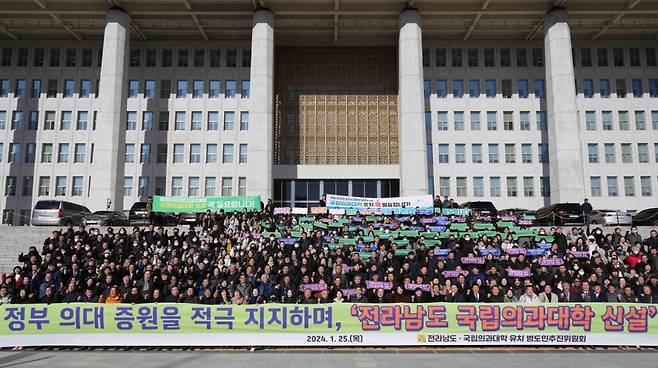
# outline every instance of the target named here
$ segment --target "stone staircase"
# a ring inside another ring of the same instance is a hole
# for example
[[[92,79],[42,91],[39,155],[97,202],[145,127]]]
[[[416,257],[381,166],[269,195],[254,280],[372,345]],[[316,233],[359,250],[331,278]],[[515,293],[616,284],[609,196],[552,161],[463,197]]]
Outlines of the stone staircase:
[[[43,227],[21,226],[14,226],[2,225],[0,228],[0,272],[11,273],[14,266],[19,265],[18,258],[19,254],[28,250],[30,246],[36,246],[40,250],[45,239],[55,230],[59,229],[59,227]]]

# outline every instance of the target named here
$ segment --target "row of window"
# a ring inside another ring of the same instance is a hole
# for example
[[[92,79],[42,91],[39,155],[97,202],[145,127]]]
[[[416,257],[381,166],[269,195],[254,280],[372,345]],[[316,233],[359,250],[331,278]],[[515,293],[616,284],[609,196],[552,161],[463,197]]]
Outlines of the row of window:
[[[40,157],[40,163],[70,163],[72,158],[72,163],[87,163],[87,143],[62,143],[56,144],[44,142],[41,146]],[[202,144],[189,144],[188,155],[186,160],[185,144],[173,144],[173,152],[172,163],[200,163],[213,164],[218,162],[218,144],[206,144],[203,161],[202,160]],[[36,158],[36,143],[9,143],[8,149],[7,163],[34,163]],[[152,159],[152,144],[144,143],[139,146],[139,157],[138,162],[142,164],[150,164]],[[234,163],[234,144],[222,144],[222,152],[221,163],[227,164]],[[156,163],[168,163],[168,144],[156,144]],[[136,163],[136,150],[137,144],[129,143],[125,145],[125,163]],[[248,157],[248,144],[238,144],[238,164],[246,164]],[[89,163],[93,163],[94,151],[94,144],[90,143]],[[0,162],[4,162],[4,143],[0,143]],[[20,153],[23,146],[25,153]],[[57,146],[56,158],[54,150]],[[73,146],[73,152],[70,151]]]
[[[645,93],[648,93],[650,97],[658,97],[658,79],[647,79],[646,87],[643,79],[631,79],[631,91],[633,97],[643,97]],[[583,79],[581,85],[580,91],[585,98],[594,98],[595,94],[595,80],[591,79]],[[617,98],[625,98],[628,94],[628,89],[627,80],[623,78],[613,80],[615,83],[615,88],[614,92]],[[598,79],[598,91],[599,97],[606,98],[610,97],[611,93],[610,83],[610,79]],[[578,82],[576,79],[576,86],[578,89]]]
[[[601,176],[590,176],[590,193],[592,197],[599,197],[603,196],[604,190],[602,184],[604,179],[606,183],[606,191],[608,197],[620,197],[619,176],[607,176],[602,178]],[[623,195],[626,197],[633,197],[638,196],[636,189],[636,177],[632,176],[624,176],[621,178],[623,185]],[[651,197],[653,193],[652,177],[648,176],[639,176],[640,191],[639,196],[646,197]]]
[[[498,143],[489,143],[487,146],[487,163],[492,164],[500,163],[500,151]],[[449,144],[437,144],[437,162],[441,164],[450,164]],[[517,163],[516,144],[512,143],[508,144],[504,144],[504,163]],[[475,164],[480,164],[484,163],[483,154],[483,144],[471,144],[471,162]],[[453,144],[454,148],[454,163],[466,163],[467,159],[466,144]],[[533,144],[520,144],[521,148],[521,163],[533,163]],[[537,145],[537,163],[549,163],[548,144],[541,143]],[[427,160],[429,165],[434,163],[433,144],[427,144]]]
[[[487,48],[483,49],[473,48],[466,49],[456,48],[449,49],[443,48],[434,49],[424,48],[422,52],[423,67],[429,67],[433,65],[439,67],[446,67],[450,65],[453,67],[461,67],[465,66],[472,67],[497,67],[496,59],[500,67],[511,67],[513,58],[512,53],[513,50],[508,48],[501,49]],[[532,48],[529,53],[527,48],[518,48],[514,50],[514,58],[517,67],[527,67],[531,65],[535,67],[544,67],[544,48]],[[529,64],[529,55],[531,60],[531,64]],[[498,54],[498,59],[495,55]]]
[[[505,183],[505,193],[507,197],[533,197],[538,194],[543,197],[550,197],[550,177],[539,177],[539,193],[536,192],[536,178],[531,176],[518,177],[514,176],[509,176],[502,178],[498,176],[489,177],[489,191],[485,195],[485,177],[476,176],[474,177],[454,177],[454,186],[452,177],[439,177],[439,196],[450,196],[465,197],[471,196],[476,197],[502,197],[502,184]],[[623,185],[623,196],[628,197],[638,196],[649,197],[653,195],[652,176],[639,176],[639,194],[637,190],[637,178],[633,176],[623,176],[621,180]],[[590,176],[590,194],[594,197],[603,197],[604,190],[602,184],[604,179],[606,184],[606,192],[608,197],[617,197],[621,196],[619,184],[620,178],[616,176]],[[430,191],[434,195],[434,177],[429,177]],[[468,185],[469,180],[472,190],[469,194]],[[456,191],[452,192],[453,187]]]
[[[175,176],[171,178],[170,196],[212,196],[219,195],[223,196],[240,195],[246,195],[246,177],[237,177],[237,193],[234,193],[234,177],[221,177],[221,191],[216,190],[217,177],[204,177],[203,194],[200,187],[201,179],[197,176],[191,176],[187,178],[187,191],[184,191],[184,177]],[[38,176],[38,196],[63,196],[80,197],[84,196],[84,176],[55,176],[54,183],[50,176]],[[134,177],[126,176],[123,181],[123,188],[124,196],[135,196],[145,198],[151,195],[167,195],[166,177],[155,177],[154,188],[151,188],[151,178],[146,176],[140,176],[135,183]],[[19,187],[18,176],[7,176],[5,180],[4,196],[22,196],[29,197],[33,195],[34,176],[23,176]],[[91,177],[88,177],[88,187],[91,182]],[[133,192],[135,184],[137,184],[137,191]],[[87,187],[87,196],[89,196],[89,191]]]
[[[239,66],[248,68],[251,64],[251,49],[245,49],[223,49],[213,48],[208,50],[203,48],[187,49],[160,49],[146,48],[148,49],[131,49],[129,55],[129,67],[157,67],[173,67],[175,58],[175,66],[180,67],[203,67],[207,65],[212,68],[218,68],[223,66],[231,68]],[[46,49],[42,48],[29,49],[20,47],[16,51],[11,48],[1,48],[0,66],[7,67],[14,65],[18,67],[28,67],[30,56],[32,60],[31,66],[36,67],[46,66],[51,67],[92,67],[94,50],[87,48],[83,49],[69,48],[65,49],[55,48]],[[97,49],[96,54],[96,65],[100,68],[102,61],[102,49]]]
[[[246,177],[238,177],[236,183],[233,177],[221,177],[221,187],[217,190],[217,177],[209,176],[202,178],[195,176],[187,177],[186,181],[184,177],[175,176],[171,178],[171,185],[169,195],[174,196],[187,196],[191,197],[202,196],[231,196],[236,194],[240,196],[246,195]],[[140,176],[137,180],[137,197],[147,197],[151,194],[150,181],[151,177],[144,177]],[[124,185],[123,189],[124,195],[129,197],[134,195],[134,186],[135,182],[134,177],[128,176],[124,178]],[[167,195],[166,188],[166,177],[155,177],[155,195]],[[237,193],[234,192],[234,183],[237,184]],[[185,189],[184,183],[188,183]],[[203,187],[200,186],[203,180]]]
[[[434,177],[430,176],[428,179],[430,193],[443,196],[447,196],[466,197],[470,196],[477,197],[502,197],[504,193],[508,197],[534,197],[538,195],[542,197],[550,197],[550,177],[540,177],[526,176],[522,177],[510,176],[504,177],[496,176],[488,177],[489,184],[487,193],[485,193],[485,177],[481,176],[470,177],[439,177],[438,183],[439,187],[439,191],[435,193],[434,186]],[[538,181],[540,191],[536,191]],[[472,191],[469,193],[469,180]],[[504,182],[505,186],[504,191],[502,186]]]
[[[448,49],[444,48],[431,49],[426,47],[422,52],[422,61],[424,67],[434,66],[439,67],[461,67],[465,66],[472,67],[513,67],[527,67],[531,65],[535,67],[544,67],[544,48],[533,48],[529,50],[525,48],[518,48],[514,49],[506,48],[497,49],[493,48],[480,49],[476,48],[463,49],[459,48]],[[599,67],[607,67],[611,65],[618,67],[623,67],[627,65],[633,67],[639,67],[643,66],[652,67],[657,67],[656,47],[635,48],[612,48],[611,52],[609,48],[585,48],[573,49],[573,63],[576,67],[576,60],[580,55],[580,66],[585,67],[591,67],[595,64]],[[612,63],[609,62],[612,53]]]
[[[602,111],[600,114],[600,124],[599,121],[599,114],[594,111],[585,111],[585,126],[587,130],[597,130],[600,126],[602,130],[610,131],[614,128],[612,111]],[[623,131],[630,130],[631,124],[628,111],[616,111],[617,117],[618,129]],[[642,110],[636,110],[632,115],[634,119],[634,125],[636,130],[646,130],[646,116],[647,112]],[[653,130],[658,130],[658,111],[654,110],[650,112],[651,124]]]
[[[188,145],[189,149],[185,150],[185,144],[174,143],[172,147],[173,154],[171,159],[171,163],[181,163],[200,164],[198,163],[213,164],[218,163],[218,144],[205,144],[205,152],[202,152],[202,145],[193,143]],[[151,163],[151,157],[152,153],[151,144],[145,143],[138,145],[131,143],[125,144],[125,163],[137,163],[136,153],[136,149],[139,148],[139,164],[145,164]],[[230,164],[235,162],[235,144],[222,144],[221,163],[226,164]],[[155,162],[159,164],[168,162],[169,144],[157,144]],[[246,164],[248,160],[248,144],[238,144],[238,164]]]
[[[450,90],[448,84],[448,80],[436,80],[433,88],[431,80],[424,80],[424,97],[429,98],[434,92],[437,98],[447,98],[449,94],[454,98],[463,98],[465,94],[472,98],[478,98],[484,94],[488,98],[494,98],[501,94],[503,98],[511,99],[515,94],[519,98],[530,98],[530,81],[526,79],[516,80],[516,87],[512,79],[500,79],[500,90],[497,89],[497,79],[484,79],[484,91],[482,88],[480,79],[469,79],[467,87],[464,80],[459,79],[451,80]],[[631,91],[633,97],[643,97],[646,92],[651,97],[658,97],[658,79],[646,79],[646,85],[643,79],[631,79]],[[615,85],[614,93],[617,98],[626,98],[628,94],[627,80],[623,78],[614,79]],[[543,79],[534,79],[532,83],[532,90],[534,98],[545,98],[545,84]],[[598,92],[600,97],[607,98],[611,96],[611,85],[609,79],[598,79]],[[595,92],[593,79],[583,79],[581,91],[585,98],[593,98]]]
[[[448,98],[449,91],[453,98],[460,98],[464,97],[465,91],[465,81],[461,79],[457,79],[451,80],[451,90],[448,89],[448,80],[442,79],[435,81],[433,88],[431,80],[424,80],[424,97],[429,98],[434,92],[437,98]],[[498,91],[505,98],[511,98],[514,93],[513,83],[513,79],[502,79],[500,82],[500,91],[497,90],[497,80],[493,79],[484,79],[484,95],[488,98],[496,98]],[[471,97],[476,98],[482,96],[481,80],[477,79],[467,80],[468,86],[467,94]],[[529,98],[530,86],[528,79],[519,79],[516,84],[519,98]],[[535,98],[545,98],[545,83],[543,79],[536,79],[532,81],[533,94]]]
[[[203,98],[205,95],[208,98],[220,98],[221,91],[220,80],[208,80],[208,90],[205,89],[205,80],[193,80],[191,84],[192,89],[190,92],[188,80],[176,80],[176,98],[186,98],[190,94],[195,98]],[[155,80],[145,80],[143,86],[143,90],[140,91],[140,80],[129,80],[128,87],[128,98],[139,97],[140,93],[146,98],[155,98],[156,89]],[[225,80],[223,93],[225,98],[235,98],[237,93],[237,82],[234,80]],[[171,90],[171,80],[160,80],[160,98],[170,98]],[[250,80],[240,80],[240,98],[249,98],[250,92]]]
[[[201,131],[205,125],[207,131],[216,131],[220,129],[219,111],[209,111],[205,113],[201,111],[192,111],[189,115],[191,120],[187,120],[188,114],[184,111],[174,111],[174,131],[185,131],[187,125],[191,131]],[[232,111],[224,111],[222,129],[225,131],[231,131],[236,130],[236,112]],[[141,129],[146,131],[154,129],[153,112],[149,111],[142,112]],[[135,111],[127,111],[126,130],[130,131],[137,130],[138,124],[138,113]],[[164,131],[169,130],[170,115],[168,111],[160,111],[158,118],[158,130]],[[249,127],[249,112],[241,111],[239,117],[239,131],[247,131]]]
[[[588,143],[587,145],[588,163],[617,163],[616,143],[606,143],[602,144],[603,148],[603,160],[600,156],[600,144],[596,143]],[[637,143],[637,163],[646,163],[650,162],[649,143]],[[620,143],[621,159],[621,163],[633,163],[633,149],[631,143]],[[658,143],[654,143],[654,162],[658,163]]]
[[[188,115],[185,111],[175,111],[174,116],[174,131],[184,131],[188,125],[190,130],[199,131],[205,126],[207,131],[216,131],[220,129],[220,111],[203,112],[199,111],[193,111],[189,114],[190,120],[186,120]],[[58,120],[56,111],[45,111],[42,127],[46,130],[55,130],[59,120],[59,130],[71,130],[75,124],[75,130],[83,131],[89,129],[89,111],[77,111],[77,120],[73,121],[74,113],[70,111],[61,111]],[[11,122],[10,130],[37,130],[39,125],[39,111],[30,111],[28,116],[27,125],[25,119],[25,113],[21,111],[13,111],[9,120],[8,111],[0,111],[0,129],[6,129],[8,120]],[[127,111],[126,130],[137,130],[138,125],[141,126],[141,130],[148,131],[154,130],[154,112],[145,110],[141,115],[141,121],[138,120],[138,113],[134,111]],[[240,131],[246,131],[249,127],[249,112],[243,111],[239,112],[239,122],[236,122],[236,111],[223,111],[223,130],[227,131],[236,130],[236,123]],[[169,130],[170,122],[170,115],[168,111],[159,111],[157,129],[163,131]],[[93,111],[92,130],[96,130],[97,112]]]
[[[205,80],[193,80],[191,84],[186,80],[176,80],[175,98],[186,98],[191,94],[193,98],[220,98],[222,93],[225,98],[236,98],[238,81],[234,80],[224,80],[224,87],[222,92],[221,80],[209,80],[206,87]],[[60,83],[58,79],[47,79],[46,84],[46,89],[45,93],[47,98],[56,98],[60,93],[63,98],[89,98],[92,94],[92,80],[84,79],[77,82],[73,79],[64,79],[63,84],[63,90],[60,90]],[[13,92],[13,97],[26,98],[27,92],[27,79],[16,79],[12,91],[11,86],[11,80],[3,78],[0,82],[0,98],[9,97]],[[140,89],[140,80],[129,80],[128,87],[128,98],[139,97],[140,93],[146,98],[156,98],[156,80],[144,80],[143,89]],[[172,80],[160,80],[158,97],[162,99],[170,99],[172,92]],[[32,79],[29,94],[30,98],[41,98],[42,92],[42,79]],[[240,80],[240,98],[249,98],[250,92],[250,80]],[[99,80],[96,80],[93,96],[99,98]]]
[[[511,111],[503,111],[503,130],[515,130],[515,127],[523,131],[530,131],[533,123],[536,124],[537,129],[542,131],[547,130],[546,111],[536,111],[534,121],[531,121],[531,113],[528,111],[522,111],[518,113],[518,120],[515,119],[515,113]],[[481,122],[481,111],[472,111],[468,113],[470,130],[475,131],[482,129],[482,124],[486,123],[486,130],[493,131],[499,130],[498,115],[497,111],[486,111],[486,122]],[[458,131],[462,131],[466,130],[465,111],[454,111],[452,114],[452,122],[453,130]],[[437,127],[439,131],[449,131],[448,111],[438,111],[436,115],[437,117]],[[426,111],[424,116],[426,131],[432,131],[432,112]]]

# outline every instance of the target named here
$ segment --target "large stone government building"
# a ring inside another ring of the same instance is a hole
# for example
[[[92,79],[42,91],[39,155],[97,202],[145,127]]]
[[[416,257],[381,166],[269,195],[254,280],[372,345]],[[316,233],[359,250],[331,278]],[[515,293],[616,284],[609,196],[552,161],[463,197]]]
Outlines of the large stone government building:
[[[3,222],[26,223],[36,200],[57,198],[83,204],[92,210],[129,208],[133,202],[154,195],[190,196],[259,195],[281,205],[314,206],[322,193],[383,197],[429,193],[447,195],[459,202],[490,199],[499,207],[537,208],[546,204],[590,198],[596,207],[639,210],[658,202],[658,1],[654,0],[171,0],[5,0],[0,3],[0,203]]]

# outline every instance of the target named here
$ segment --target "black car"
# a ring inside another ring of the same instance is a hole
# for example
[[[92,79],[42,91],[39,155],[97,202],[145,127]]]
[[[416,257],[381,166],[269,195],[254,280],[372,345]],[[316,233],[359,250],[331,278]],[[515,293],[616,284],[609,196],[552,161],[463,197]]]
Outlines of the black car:
[[[658,226],[658,208],[650,208],[641,211],[634,215],[632,219],[632,224],[642,226]]]
[[[534,222],[537,225],[549,225],[584,224],[584,218],[580,204],[576,203],[557,203],[538,209],[535,214],[536,218]]]
[[[466,202],[461,205],[461,208],[468,209],[471,211],[471,216],[475,216],[496,218],[498,216],[498,212],[496,208],[492,202],[486,201],[474,201],[470,202]]]
[[[82,220],[82,224],[89,226],[126,226],[130,225],[129,219],[123,212],[115,211],[96,211],[91,214],[84,216]]]
[[[135,202],[129,212],[129,217],[130,225],[142,225],[151,223],[157,226],[172,226],[177,224],[177,218],[172,214],[160,212],[153,212],[149,213],[147,206],[147,202]]]
[[[199,219],[198,214],[194,213],[179,213],[178,218],[178,224],[181,225],[186,225],[195,226],[199,223]]]

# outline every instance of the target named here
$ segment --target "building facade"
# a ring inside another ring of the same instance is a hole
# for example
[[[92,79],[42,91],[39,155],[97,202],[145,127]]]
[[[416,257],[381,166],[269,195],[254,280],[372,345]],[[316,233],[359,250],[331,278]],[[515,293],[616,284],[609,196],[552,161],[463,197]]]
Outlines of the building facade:
[[[153,10],[137,1],[91,2],[90,8],[50,8],[0,7],[0,133],[0,158],[3,222],[25,225],[36,200],[65,199],[95,210],[131,208],[132,203],[154,195],[189,196],[259,195],[280,205],[314,206],[323,193],[379,197],[430,193],[454,198],[457,202],[491,200],[500,208],[537,208],[555,202],[579,202],[588,196],[597,208],[639,210],[656,204],[658,185],[658,26],[650,15],[658,13],[658,6],[610,1],[597,22],[586,17],[595,10],[582,1],[556,8],[551,0],[498,5],[485,1],[448,9],[448,2],[382,2],[380,13],[361,8],[358,1],[340,1],[322,11],[283,1],[253,2],[213,1],[183,1],[184,8]],[[26,18],[53,15],[60,20],[35,28]],[[220,12],[207,7],[224,2],[231,9]],[[210,16],[230,16],[233,11],[235,19],[210,20]],[[315,18],[315,23],[304,23],[304,18]],[[73,17],[88,16],[87,23]]]

